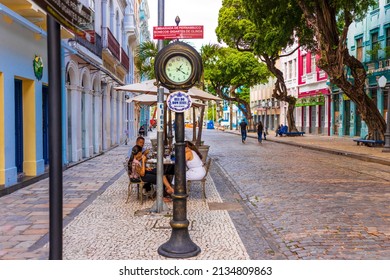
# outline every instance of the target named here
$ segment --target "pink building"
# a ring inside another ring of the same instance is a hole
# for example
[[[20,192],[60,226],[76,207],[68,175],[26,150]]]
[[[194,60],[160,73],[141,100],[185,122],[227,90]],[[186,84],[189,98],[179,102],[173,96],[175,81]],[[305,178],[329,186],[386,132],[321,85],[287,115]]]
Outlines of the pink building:
[[[315,54],[300,48],[298,51],[298,99],[296,105],[296,125],[298,130],[313,134],[317,134],[330,135],[330,99],[330,91],[327,82],[328,78],[327,74],[316,66],[316,62],[319,57]]]

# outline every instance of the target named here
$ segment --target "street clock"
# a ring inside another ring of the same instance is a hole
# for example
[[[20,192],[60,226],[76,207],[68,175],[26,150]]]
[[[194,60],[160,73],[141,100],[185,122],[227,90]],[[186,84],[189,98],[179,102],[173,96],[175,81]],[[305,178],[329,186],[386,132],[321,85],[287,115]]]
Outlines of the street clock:
[[[159,52],[156,57],[154,68],[157,81],[161,83],[161,85],[171,91],[185,90],[189,89],[199,82],[203,71],[202,60],[198,52],[191,46],[183,42],[176,41],[168,45],[161,50]]]

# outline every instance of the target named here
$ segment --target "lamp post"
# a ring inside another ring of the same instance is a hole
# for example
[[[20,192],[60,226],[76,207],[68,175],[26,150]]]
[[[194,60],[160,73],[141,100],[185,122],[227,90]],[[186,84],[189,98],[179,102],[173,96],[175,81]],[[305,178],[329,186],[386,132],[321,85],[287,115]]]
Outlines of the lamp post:
[[[381,151],[384,152],[390,152],[390,111],[389,113],[390,105],[390,97],[388,94],[387,103],[387,114],[386,123],[387,123],[386,127],[386,131],[384,135],[385,137],[385,142],[384,149]],[[385,76],[381,76],[378,80],[378,84],[381,89],[384,90],[386,86],[387,80]]]

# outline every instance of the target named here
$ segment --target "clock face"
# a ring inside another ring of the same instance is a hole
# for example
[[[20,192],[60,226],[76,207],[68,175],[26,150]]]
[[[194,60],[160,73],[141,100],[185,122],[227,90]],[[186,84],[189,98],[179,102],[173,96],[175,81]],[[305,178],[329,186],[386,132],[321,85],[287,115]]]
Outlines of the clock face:
[[[168,79],[172,81],[173,83],[177,83],[180,84],[186,82],[190,77],[192,73],[192,66],[190,62],[186,57],[177,55],[170,58],[167,62],[165,66],[165,73]]]

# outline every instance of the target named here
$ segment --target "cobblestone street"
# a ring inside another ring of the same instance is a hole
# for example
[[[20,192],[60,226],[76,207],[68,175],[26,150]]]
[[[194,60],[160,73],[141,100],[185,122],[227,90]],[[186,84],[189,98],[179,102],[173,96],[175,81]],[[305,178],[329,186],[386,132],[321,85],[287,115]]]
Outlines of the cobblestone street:
[[[242,144],[240,136],[218,131],[207,131],[202,138],[210,147],[209,155],[215,159],[212,175],[218,190],[222,193],[226,181],[232,191],[225,199],[240,201],[247,210],[248,224],[243,224],[230,213],[252,259],[261,257],[249,249],[256,242],[257,235],[262,235],[268,242],[270,248],[266,253],[290,259],[390,259],[390,170],[389,166],[357,160],[351,158],[314,151],[268,141],[259,144],[255,138],[248,138],[246,144]],[[248,228],[251,228],[252,237],[247,238]],[[218,181],[218,174],[223,178]]]

